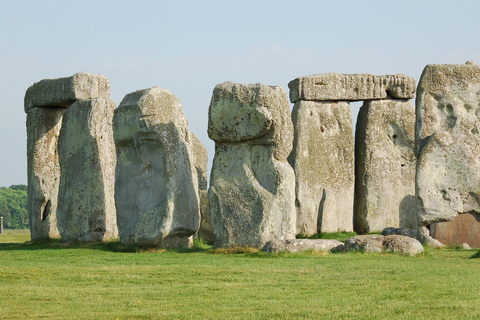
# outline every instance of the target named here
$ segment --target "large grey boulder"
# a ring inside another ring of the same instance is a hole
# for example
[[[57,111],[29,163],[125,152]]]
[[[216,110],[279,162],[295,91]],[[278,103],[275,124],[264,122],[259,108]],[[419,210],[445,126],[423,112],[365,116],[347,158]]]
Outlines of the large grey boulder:
[[[295,238],[294,173],[286,159],[292,148],[293,126],[290,118],[288,100],[285,92],[280,86],[268,86],[261,84],[239,84],[228,82],[215,86],[209,110],[209,120],[208,131],[209,137],[215,141],[216,146],[208,194],[214,237],[215,247],[245,246],[262,247],[267,241],[276,240],[291,239]]]
[[[296,187],[296,208],[297,214],[296,233],[310,235],[321,232],[353,231],[354,169],[354,148],[352,122],[350,106],[348,102],[297,101],[294,106],[292,113],[292,118],[295,129],[294,136],[293,149],[288,159],[295,171]]]
[[[293,80],[289,83],[290,95],[291,102],[294,103],[300,100],[329,101],[335,100],[346,101],[356,101],[363,100],[384,99],[389,97],[401,99],[410,99],[415,97],[415,79],[401,74],[395,75],[385,75],[381,76],[369,74],[347,74],[327,73],[300,77]]]
[[[27,113],[27,119],[26,123],[27,131],[27,155],[28,195],[28,206],[29,222],[32,240],[59,237],[56,214],[58,201],[58,191],[60,180],[60,166],[58,158],[58,139],[60,132],[64,108],[31,108]]]
[[[416,132],[418,158],[416,180],[416,198],[420,225],[427,226],[434,222],[454,220],[459,214],[468,213],[480,213],[480,163],[478,155],[480,154],[480,121],[478,117],[480,113],[480,66],[470,63],[463,65],[426,65],[418,85],[416,104],[417,123]],[[479,232],[472,229],[466,232]]]
[[[415,147],[415,109],[413,104],[406,100],[387,100],[366,101],[361,108],[357,119],[355,139],[355,185],[355,230],[359,233],[379,232],[388,227],[417,228],[417,219],[415,197],[415,170],[416,166]]]
[[[357,251],[378,253],[385,252],[398,253],[398,254],[414,256],[424,252],[424,249],[421,243],[416,239],[400,235],[390,235],[386,236],[380,235],[360,235],[348,239],[345,243],[345,251]]]
[[[198,181],[193,152],[193,137],[188,127],[188,123],[179,100],[169,91],[156,86],[150,89],[140,90],[126,95],[115,112],[113,121],[114,137],[117,153],[117,163],[115,175],[115,199],[117,210],[117,220],[121,243],[133,245],[169,247],[185,247],[191,245],[191,237],[198,230],[200,217],[198,189]]]
[[[58,143],[58,149],[61,172],[58,197],[57,222],[62,242],[78,242],[105,241],[118,236],[114,195],[114,184],[116,157],[112,126],[113,113],[116,106],[112,100],[101,98],[90,100],[78,100],[65,111]]]
[[[276,253],[284,251],[291,252],[299,252],[311,250],[312,251],[320,251],[327,252],[333,250],[338,251],[342,251],[344,248],[344,244],[338,240],[328,239],[293,239],[291,240],[276,240],[267,242],[263,247],[263,251],[270,253]]]
[[[36,107],[68,107],[73,104],[76,100],[83,99],[103,98],[108,99],[110,95],[110,85],[108,79],[103,75],[87,73],[77,73],[72,76],[68,77],[52,79],[45,79],[35,83],[27,89],[24,102],[26,112],[30,109]]]

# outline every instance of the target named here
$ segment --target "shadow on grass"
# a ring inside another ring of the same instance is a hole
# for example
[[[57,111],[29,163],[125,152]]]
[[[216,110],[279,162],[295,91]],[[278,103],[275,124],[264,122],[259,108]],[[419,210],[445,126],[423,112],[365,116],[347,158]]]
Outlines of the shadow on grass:
[[[480,250],[478,251],[473,255],[469,258],[472,259],[480,258]]]

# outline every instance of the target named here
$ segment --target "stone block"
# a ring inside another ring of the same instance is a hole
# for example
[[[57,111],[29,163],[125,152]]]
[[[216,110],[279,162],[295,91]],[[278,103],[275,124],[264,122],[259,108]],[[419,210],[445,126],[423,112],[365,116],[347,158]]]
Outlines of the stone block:
[[[316,74],[297,78],[293,80],[288,84],[290,91],[290,99],[293,104],[299,100],[320,101],[330,101],[334,100],[347,101],[354,101],[393,98],[404,99],[410,99],[415,97],[415,79],[402,74],[394,75],[385,75],[381,76],[369,74],[347,74],[327,73],[325,74]]]
[[[121,243],[125,244],[147,246],[169,246],[173,243],[182,246],[188,246],[190,242],[188,238],[198,231],[200,220],[198,183],[193,146],[194,140],[180,102],[170,91],[156,86],[150,89],[140,90],[126,95],[115,112],[113,121],[114,137],[117,153],[117,163],[115,175],[115,200],[117,208],[117,219]],[[184,238],[171,241],[171,237]]]
[[[416,198],[420,224],[426,226],[434,222],[450,221],[456,218],[459,214],[470,213],[480,213],[480,162],[478,158],[480,151],[480,66],[471,63],[464,65],[426,65],[418,85],[416,103],[416,113],[417,117],[416,138],[418,157],[416,179]]]
[[[429,227],[431,236],[445,245],[454,246],[454,245],[461,246],[466,244],[472,248],[480,248],[480,214],[472,212],[474,213],[464,213],[460,214],[451,221],[437,222],[432,223]]]
[[[91,100],[78,100],[65,111],[62,123],[58,144],[59,159],[61,170],[57,216],[58,227],[62,241],[67,243],[78,242],[105,241],[118,236],[114,195],[116,154],[113,138],[112,122],[114,110],[116,106],[112,100],[100,98]]]
[[[310,235],[321,232],[353,231],[354,168],[354,148],[352,122],[350,106],[348,102],[297,101],[294,106],[292,113],[292,118],[295,129],[294,136],[293,149],[288,159],[295,172],[296,186],[296,202],[297,220],[296,233]]]
[[[76,100],[83,99],[88,99],[103,98],[108,99],[110,95],[110,85],[108,80],[104,75],[85,73],[75,73],[73,76],[53,79],[45,79],[35,83],[27,89],[24,101],[25,112],[34,107],[68,107],[73,104]]]
[[[213,229],[215,246],[220,247],[243,246],[261,247],[267,242],[273,240],[293,239],[295,235],[294,184],[294,173],[286,159],[292,148],[293,128],[290,117],[287,97],[283,88],[267,86],[262,84],[236,84],[229,82],[217,85],[214,91],[209,111],[209,136],[216,144],[208,196]]]
[[[402,100],[392,100],[366,101],[361,108],[357,119],[355,139],[355,172],[356,176],[354,225],[357,233],[379,232],[388,227],[417,228],[417,218],[415,198],[415,169],[416,165],[415,148],[415,107],[410,101]]]
[[[33,108],[28,110],[26,123],[27,131],[27,145],[28,207],[29,221],[32,240],[59,237],[56,214],[58,201],[58,191],[60,180],[60,167],[58,155],[58,139],[60,132],[63,116],[65,109],[49,108]]]

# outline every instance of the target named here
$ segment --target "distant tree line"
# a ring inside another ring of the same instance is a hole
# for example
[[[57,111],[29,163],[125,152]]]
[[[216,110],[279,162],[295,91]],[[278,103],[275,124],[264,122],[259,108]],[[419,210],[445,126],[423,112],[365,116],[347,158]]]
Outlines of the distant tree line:
[[[3,218],[4,226],[5,228],[16,229],[25,229],[29,228],[29,223],[27,207],[27,185],[13,185],[9,187],[0,187],[0,214]]]

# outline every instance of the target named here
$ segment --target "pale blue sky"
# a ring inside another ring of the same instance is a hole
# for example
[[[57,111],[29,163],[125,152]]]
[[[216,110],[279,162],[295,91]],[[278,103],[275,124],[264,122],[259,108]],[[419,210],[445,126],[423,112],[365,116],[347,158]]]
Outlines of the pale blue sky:
[[[418,79],[425,65],[431,63],[465,63],[468,59],[480,63],[480,1],[281,1],[179,1],[89,1],[44,1],[0,0],[0,91],[2,102],[0,109],[0,187],[26,182],[26,139],[23,100],[26,89],[40,79],[68,76],[80,71],[104,74],[109,78],[111,85],[111,97],[118,105],[126,94],[139,89],[160,86],[173,92],[181,101],[191,129],[205,144],[212,159],[214,144],[206,134],[208,108],[213,88],[217,84],[226,81],[280,85],[286,89],[289,81],[299,76],[325,72],[390,74],[403,73]],[[352,113],[356,116],[360,104],[353,104]]]

